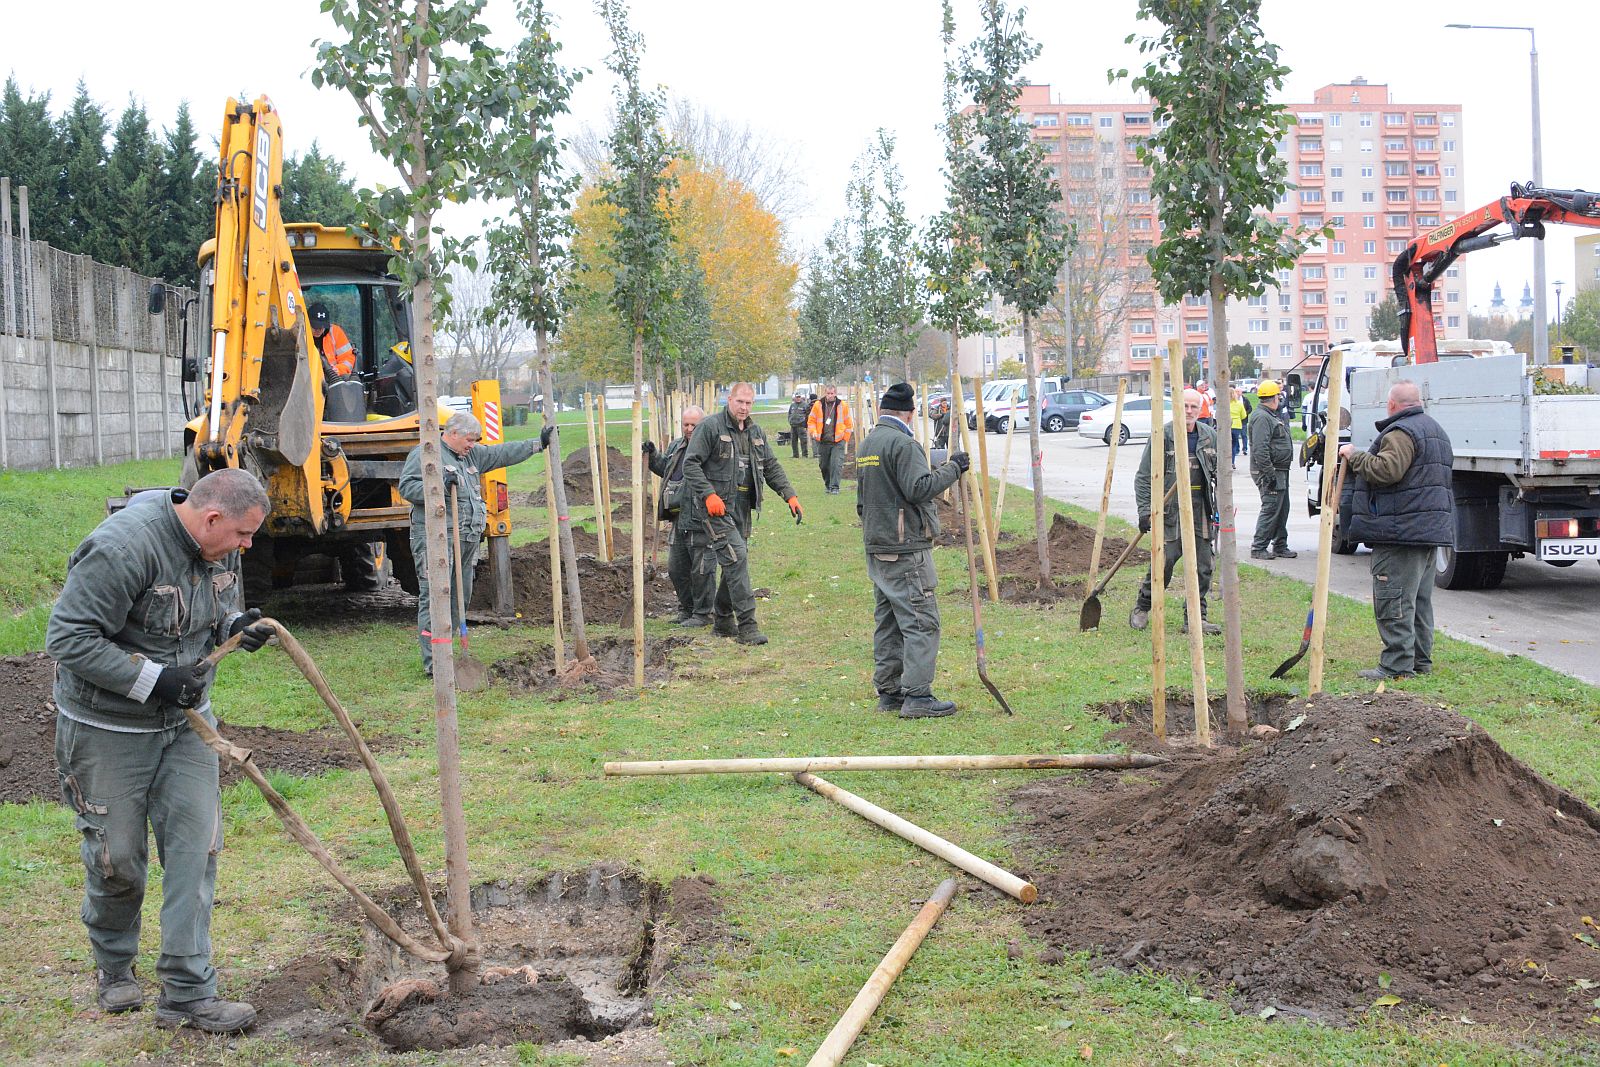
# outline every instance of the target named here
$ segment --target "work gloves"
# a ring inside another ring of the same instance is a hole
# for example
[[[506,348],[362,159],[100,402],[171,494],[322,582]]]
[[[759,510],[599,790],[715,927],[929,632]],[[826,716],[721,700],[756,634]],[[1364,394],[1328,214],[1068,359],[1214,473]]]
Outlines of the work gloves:
[[[1138,521],[1139,529],[1141,533],[1148,533],[1151,529],[1152,523],[1150,514],[1140,514]]]
[[[456,469],[445,465],[442,472],[442,483],[444,488],[447,493],[457,485],[458,477]]]
[[[240,648],[245,651],[253,653],[265,645],[275,633],[270,626],[259,624],[263,614],[259,608],[252,608],[242,614],[235,620],[230,628],[227,636],[241,635]]]
[[[164,666],[152,687],[152,696],[164,703],[174,704],[182,708],[193,708],[199,704],[204,695],[213,671],[212,665],[203,662],[188,667]]]
[[[708,495],[705,501],[705,507],[708,515],[714,517],[722,517],[726,515],[726,504],[719,495],[713,493]]]
[[[803,519],[803,510],[798,500],[797,496],[791,496],[787,501],[790,510],[796,521],[798,526]]]
[[[546,423],[540,432],[540,451],[547,450],[555,432],[554,424]]]
[[[954,463],[963,474],[967,472],[970,468],[971,463],[969,454],[963,451],[957,451],[950,453],[949,458],[950,462]]]
[[[646,440],[641,446],[641,452],[647,456],[652,456],[657,452],[657,447],[654,442]]]

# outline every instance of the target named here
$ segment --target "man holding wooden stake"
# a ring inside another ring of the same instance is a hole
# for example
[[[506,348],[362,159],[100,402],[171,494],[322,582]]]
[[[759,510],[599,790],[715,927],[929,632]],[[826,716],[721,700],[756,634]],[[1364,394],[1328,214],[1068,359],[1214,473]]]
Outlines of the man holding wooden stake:
[[[677,625],[694,628],[712,625],[715,594],[714,564],[709,567],[695,567],[692,510],[684,506],[683,472],[688,442],[705,414],[698,405],[688,405],[680,415],[681,436],[673,440],[663,452],[648,440],[641,447],[652,473],[663,479],[660,501],[659,517],[671,522],[669,541],[668,574],[678,598],[679,608]]]
[[[1189,470],[1196,549],[1193,564],[1200,585],[1201,631],[1208,636],[1222,633],[1220,626],[1205,620],[1206,602],[1213,573],[1212,517],[1215,513],[1215,480],[1218,461],[1215,429],[1199,421],[1203,398],[1197,390],[1183,390],[1184,419],[1187,432]],[[1166,424],[1164,438],[1163,534],[1165,551],[1164,578],[1168,587],[1177,562],[1182,555],[1180,504],[1172,489],[1177,483],[1174,423]],[[1141,532],[1152,530],[1151,441],[1146,446],[1134,484]],[[1152,577],[1148,570],[1129,620],[1131,628],[1145,630],[1152,602]]]
[[[955,703],[935,697],[931,690],[940,635],[940,622],[936,598],[937,573],[932,556],[933,539],[940,531],[934,500],[958,479],[970,464],[966,453],[956,452],[936,470],[930,468],[926,454],[913,437],[910,425],[916,405],[912,386],[901,382],[888,388],[882,399],[878,422],[863,443],[857,459],[858,501],[867,558],[867,571],[875,591],[874,676],[879,710],[894,711],[902,718],[944,717],[954,713]]]

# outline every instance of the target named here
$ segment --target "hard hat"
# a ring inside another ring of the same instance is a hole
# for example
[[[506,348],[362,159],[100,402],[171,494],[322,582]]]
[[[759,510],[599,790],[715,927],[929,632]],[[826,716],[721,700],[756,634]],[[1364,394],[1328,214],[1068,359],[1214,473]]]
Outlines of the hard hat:
[[[1261,382],[1257,390],[1258,397],[1263,399],[1279,395],[1281,391],[1281,386],[1275,381],[1268,381]]]
[[[409,342],[403,340],[390,347],[390,352],[397,356],[408,364],[412,363],[412,355]]]

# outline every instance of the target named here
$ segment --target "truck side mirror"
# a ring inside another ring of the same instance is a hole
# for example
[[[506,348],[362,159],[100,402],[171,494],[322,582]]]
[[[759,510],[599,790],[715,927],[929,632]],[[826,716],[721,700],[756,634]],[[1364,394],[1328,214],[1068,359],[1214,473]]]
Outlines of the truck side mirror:
[[[151,284],[148,297],[148,313],[152,315],[160,314],[165,310],[166,296],[166,287],[164,282],[156,281]]]

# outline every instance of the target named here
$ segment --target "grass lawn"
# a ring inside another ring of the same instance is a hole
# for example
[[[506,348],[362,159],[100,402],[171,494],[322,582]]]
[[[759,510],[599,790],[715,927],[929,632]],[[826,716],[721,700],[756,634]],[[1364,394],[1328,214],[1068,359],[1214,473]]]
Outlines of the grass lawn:
[[[808,516],[797,528],[780,504],[762,516],[750,545],[754,583],[776,591],[758,612],[772,644],[752,650],[705,635],[678,656],[679,678],[628,702],[550,702],[495,688],[460,701],[474,879],[517,878],[619,859],[662,881],[693,872],[715,877],[731,936],[712,962],[712,976],[657,1006],[666,1040],[679,1064],[742,1065],[804,1062],[948,866],[778,775],[603,780],[605,759],[827,754],[1097,751],[1110,724],[1086,706],[1148,693],[1150,638],[1119,624],[1141,575],[1126,570],[1106,593],[1106,628],[1080,635],[1076,608],[987,607],[990,673],[1018,711],[1003,717],[974,674],[963,555],[939,550],[945,632],[937,689],[961,705],[955,718],[908,723],[873,712],[870,598],[851,493],[824,497],[813,461],[786,461]],[[1369,1017],[1343,1029],[1237,1015],[1204,991],[1168,977],[1110,972],[1085,957],[1046,967],[1018,920],[1020,905],[995,893],[959,893],[846,1061],[854,1066],[1080,1064],[1150,1064],[1585,1064],[1600,1053],[1531,1034],[1496,1033],[1444,1020]],[[0,1013],[6,1059],[122,1063],[170,1048],[146,1013],[110,1023],[83,1019],[92,1001],[92,965],[77,914],[81,875],[71,816],[57,805],[0,806],[0,956],[9,962]],[[332,917],[343,895],[284,833],[254,790],[242,785],[224,794],[226,832],[213,934],[224,993],[244,994],[272,967],[308,952],[354,949],[356,932]],[[1526,661],[1444,638],[1436,649],[1437,673],[1405,685],[1477,719],[1507,750],[1592,803],[1600,800],[1600,691]],[[346,620],[298,630],[338,694],[370,733],[416,740],[382,757],[430,871],[442,870],[429,684],[421,675],[409,626]],[[0,478],[8,548],[0,581],[14,612],[48,595],[66,553],[97,519],[105,486],[162,480],[153,466]],[[1016,864],[1017,842],[1005,797],[1029,772],[836,774],[829,778],[1002,865]],[[404,882],[366,777],[344,772],[313,780],[280,779],[280,787],[369,892]],[[233,723],[299,727],[327,724],[321,705],[278,652],[232,657],[220,672],[215,705]],[[1308,587],[1245,567],[1247,677],[1267,690],[1266,675],[1299,643]],[[1353,671],[1371,663],[1378,645],[1369,607],[1335,597],[1329,624],[1329,688],[1355,690]],[[235,1063],[295,1063],[295,1048],[250,1039],[184,1044],[182,1059]],[[547,630],[478,628],[472,646],[487,661],[548,640]],[[1169,612],[1169,684],[1187,686],[1177,610]],[[1013,486],[1004,527],[1022,533],[1032,517],[1029,494]],[[153,975],[158,893],[150,895],[141,973]],[[511,470],[513,491],[543,485],[542,458]],[[542,537],[542,513],[516,510],[517,540]],[[3,651],[39,647],[28,628],[11,629]],[[16,502],[70,498],[72,506],[18,512]],[[1213,644],[1211,691],[1223,689],[1220,644]],[[581,431],[563,431],[567,451],[583,443]],[[627,446],[626,428],[610,426],[612,444]],[[435,1062],[417,1057],[384,1057],[382,1063]]]

